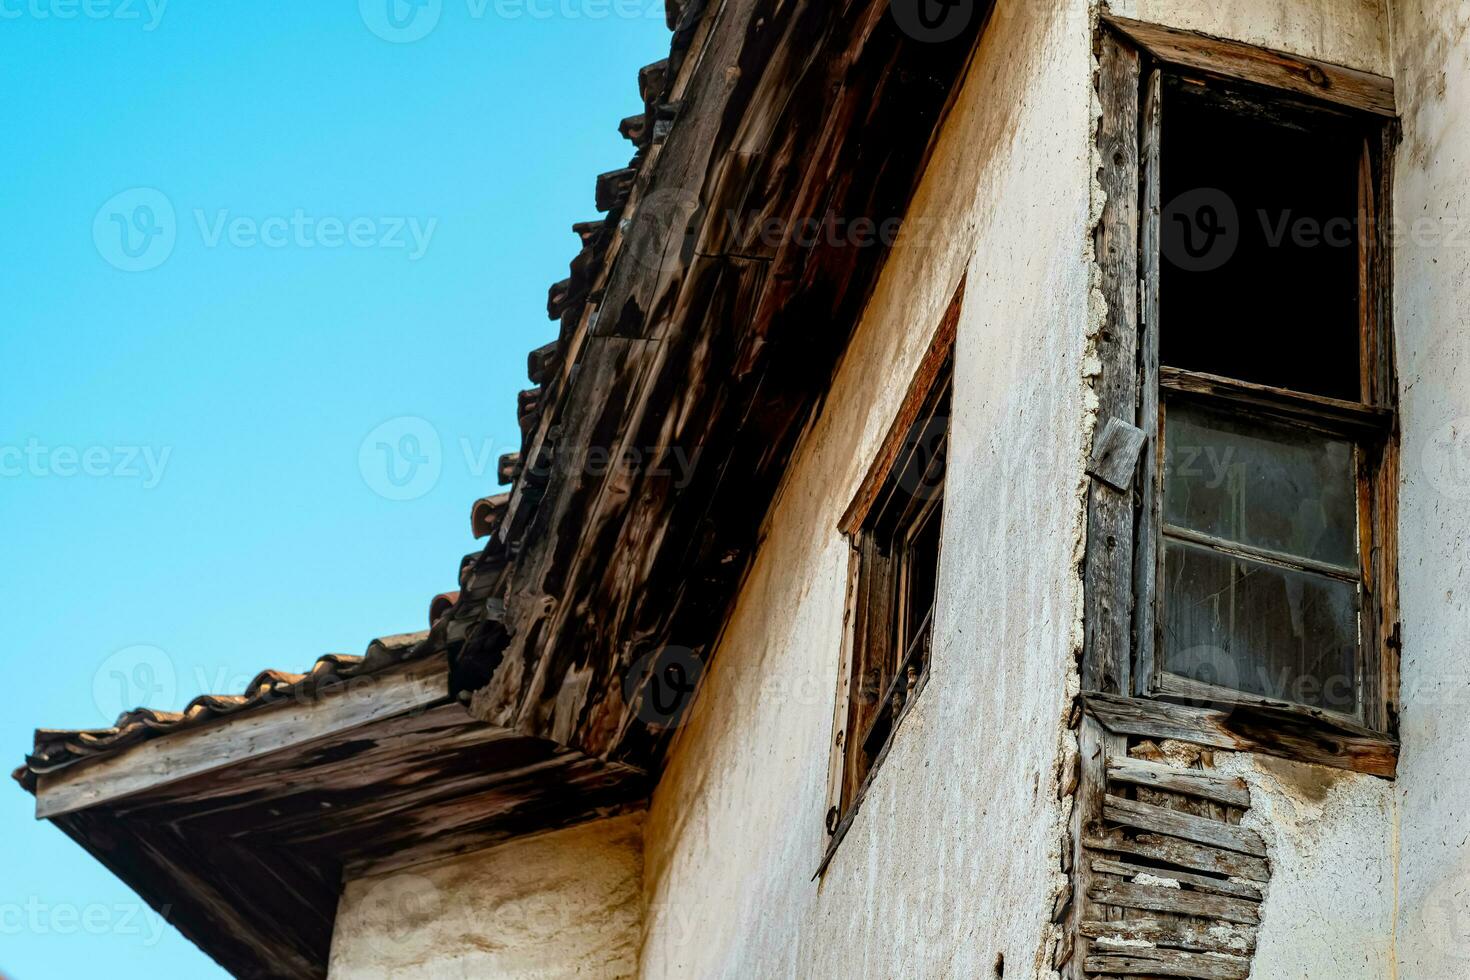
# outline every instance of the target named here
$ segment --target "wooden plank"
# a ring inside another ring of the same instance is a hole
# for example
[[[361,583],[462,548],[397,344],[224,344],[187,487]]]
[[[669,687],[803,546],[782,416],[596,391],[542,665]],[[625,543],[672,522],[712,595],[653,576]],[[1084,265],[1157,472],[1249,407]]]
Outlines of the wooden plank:
[[[1335,433],[1383,438],[1392,430],[1393,411],[1368,404],[1297,392],[1210,374],[1165,366],[1160,369],[1160,384],[1170,391],[1237,408],[1244,407],[1259,415],[1284,421],[1304,423]]]
[[[1396,116],[1394,81],[1390,78],[1334,64],[1187,31],[1105,14],[1102,20],[1128,37],[1161,61],[1236,80],[1283,90],[1389,118]]]
[[[1084,689],[1124,693],[1131,689],[1134,512],[1131,490],[1141,434],[1120,427],[1133,419],[1136,411],[1138,208],[1138,110],[1139,58],[1135,47],[1111,35],[1102,39],[1097,87],[1103,111],[1098,133],[1105,203],[1093,243],[1107,316],[1095,340],[1100,372],[1093,385],[1098,399],[1098,431],[1090,470],[1112,488],[1106,491],[1094,484],[1089,487],[1087,544],[1084,562],[1085,598],[1085,649],[1082,667]]]
[[[1177,792],[1247,809],[1252,805],[1246,782],[1238,777],[1220,777],[1198,770],[1188,770],[1150,761],[1122,756],[1109,759],[1108,780]]]
[[[1090,836],[1085,841],[1087,848],[1094,851],[1128,854],[1179,867],[1263,883],[1270,880],[1269,866],[1264,859],[1194,843],[1167,836],[1140,834],[1130,837],[1117,832]]]
[[[1260,904],[1230,897],[1169,887],[1120,881],[1112,878],[1100,878],[1094,882],[1088,893],[1091,899],[1102,904],[1149,911],[1162,912],[1216,919],[1243,925],[1260,925]]]
[[[1156,679],[1156,650],[1159,645],[1162,570],[1161,561],[1163,451],[1158,383],[1160,340],[1161,158],[1162,73],[1156,69],[1149,75],[1143,104],[1139,151],[1141,183],[1139,273],[1141,295],[1137,423],[1147,440],[1141,463],[1133,574],[1136,597],[1132,638],[1135,654],[1132,693],[1149,694]]]
[[[1075,939],[1069,960],[1054,965],[1060,970],[1065,969],[1068,977],[1083,980],[1081,966],[1089,951],[1089,940],[1079,932],[1083,919],[1098,918],[1096,912],[1088,907],[1086,898],[1096,879],[1089,857],[1083,848],[1083,840],[1100,830],[1102,819],[1102,802],[1106,795],[1106,771],[1108,758],[1126,751],[1125,740],[1109,733],[1094,719],[1083,715],[1078,732],[1078,778],[1074,793],[1069,839],[1072,843],[1070,908],[1065,917],[1068,931]]]
[[[1153,699],[1121,698],[1104,694],[1085,694],[1085,708],[1114,733],[1160,739],[1175,739],[1201,745],[1238,751],[1255,752],[1390,778],[1396,774],[1398,741],[1336,719],[1313,716],[1300,710],[1256,705],[1239,705],[1226,710],[1196,708]]]
[[[1114,875],[1132,881],[1140,875],[1147,875],[1177,881],[1201,891],[1260,902],[1263,898],[1263,893],[1258,887],[1245,883],[1213,878],[1170,869],[1147,867],[1101,858],[1093,858],[1092,869],[1100,874]]]
[[[1088,474],[1100,480],[1114,490],[1126,494],[1131,493],[1140,452],[1146,440],[1145,434],[1130,422],[1124,422],[1117,418],[1109,418],[1095,441],[1087,468]]]
[[[1155,832],[1210,846],[1231,850],[1257,857],[1267,856],[1266,844],[1257,833],[1248,829],[1145,803],[1109,795],[1104,802],[1103,811],[1105,820],[1142,830]]]
[[[1136,949],[1141,942],[1195,952],[1217,952],[1243,956],[1250,956],[1256,948],[1257,931],[1255,927],[1212,920],[1205,921],[1163,913],[1155,915],[1139,915],[1133,912],[1127,919],[1106,921],[1099,919],[1085,920],[1081,926],[1082,934],[1094,940],[1109,940],[1113,942],[1094,944],[1094,952],[1102,953],[1118,945],[1127,944]]]
[[[448,700],[447,661],[441,654],[395,670],[353,678],[308,701],[292,699],[220,719],[214,723],[152,738],[117,754],[40,776],[36,794],[37,819],[77,811],[226,767],[273,752],[295,747],[408,712],[425,709]]]
[[[1251,963],[1249,959],[1221,954],[1204,954],[1165,949],[1131,948],[1127,950],[1112,951],[1089,958],[1086,966],[1089,971],[1127,976],[1200,978],[1204,980],[1249,980]]]

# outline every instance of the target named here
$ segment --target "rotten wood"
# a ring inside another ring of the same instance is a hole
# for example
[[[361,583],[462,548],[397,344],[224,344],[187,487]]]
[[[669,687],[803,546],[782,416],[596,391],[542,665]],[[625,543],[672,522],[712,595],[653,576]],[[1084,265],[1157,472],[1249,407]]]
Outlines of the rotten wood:
[[[1097,858],[1092,861],[1092,869],[1100,874],[1117,876],[1133,881],[1143,874],[1178,882],[1196,890],[1259,902],[1263,897],[1262,891],[1253,885],[1184,872],[1176,870],[1142,866],[1119,861]]]
[[[1277,89],[1389,118],[1396,117],[1394,81],[1390,78],[1318,60],[1141,21],[1105,14],[1102,20],[1162,62],[1193,69],[1221,77]]]
[[[1249,808],[1251,804],[1250,795],[1244,780],[1237,777],[1219,777],[1202,771],[1181,769],[1173,766],[1116,755],[1108,760],[1108,778],[1110,782],[1119,782],[1182,793],[1237,807]]]
[[[1088,837],[1084,843],[1089,850],[1133,855],[1169,865],[1264,883],[1269,880],[1269,866],[1265,860],[1235,852],[1198,844],[1171,837],[1149,834],[1139,834],[1132,836],[1111,832]]]
[[[1147,437],[1139,477],[1139,497],[1133,544],[1135,595],[1132,635],[1134,662],[1132,694],[1149,694],[1155,681],[1162,620],[1161,612],[1162,554],[1162,479],[1164,463],[1159,391],[1160,321],[1162,72],[1155,69],[1147,80],[1139,132],[1141,184],[1139,267],[1141,306],[1138,370],[1138,425]]]
[[[1237,924],[1255,926],[1260,923],[1260,905],[1254,902],[1213,894],[1151,884],[1139,884],[1121,881],[1114,878],[1099,878],[1087,893],[1092,900],[1102,904],[1154,912],[1163,912],[1221,920]]]
[[[1141,830],[1172,836],[1195,843],[1230,850],[1257,857],[1265,857],[1267,853],[1265,843],[1255,831],[1145,803],[1109,795],[1103,803],[1103,816],[1106,821]]]
[[[1088,471],[1108,485],[1104,491],[1095,482],[1089,485],[1087,546],[1084,560],[1085,596],[1085,644],[1082,671],[1084,688],[1124,693],[1131,689],[1134,510],[1132,488],[1137,456],[1147,436],[1131,424],[1136,414],[1138,318],[1138,121],[1139,57],[1135,47],[1110,34],[1101,39],[1097,88],[1103,110],[1098,139],[1105,204],[1095,235],[1095,251],[1107,315],[1095,341],[1100,370],[1093,386],[1098,399],[1098,433]]]
[[[1082,933],[1090,938],[1112,941],[1093,947],[1100,952],[1119,947],[1136,948],[1145,943],[1193,952],[1215,952],[1249,957],[1256,949],[1257,931],[1254,927],[1211,920],[1200,920],[1163,913],[1149,916],[1134,916],[1124,920],[1088,920],[1081,924]]]
[[[1112,950],[1089,959],[1087,969],[1098,973],[1131,976],[1200,978],[1204,980],[1249,980],[1251,963],[1248,959],[1221,954],[1193,953],[1169,949],[1130,948],[1125,950]]]
[[[1084,695],[1086,709],[1114,733],[1160,739],[1173,739],[1234,751],[1255,752],[1391,778],[1396,774],[1398,741],[1337,719],[1306,714],[1297,709],[1243,704],[1224,709],[1195,708],[1154,699],[1124,698],[1098,693]]]
[[[1203,373],[1164,366],[1160,369],[1159,384],[1173,394],[1192,396],[1204,401],[1237,409],[1247,409],[1265,418],[1314,426],[1326,432],[1378,439],[1385,439],[1392,432],[1393,414],[1390,410],[1362,403],[1309,394]]]

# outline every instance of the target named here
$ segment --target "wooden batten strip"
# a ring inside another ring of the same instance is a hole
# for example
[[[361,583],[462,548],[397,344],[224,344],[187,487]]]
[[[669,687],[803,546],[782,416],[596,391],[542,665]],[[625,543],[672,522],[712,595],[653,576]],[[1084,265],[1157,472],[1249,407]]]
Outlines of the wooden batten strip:
[[[1256,948],[1257,931],[1255,927],[1212,920],[1205,921],[1163,914],[1150,916],[1131,916],[1126,919],[1108,921],[1093,919],[1084,921],[1080,927],[1082,935],[1096,941],[1092,947],[1096,955],[1104,955],[1109,952],[1124,953],[1144,943],[1196,952],[1217,952],[1243,956],[1250,956]]]
[[[1108,795],[1104,801],[1103,814],[1106,821],[1258,857],[1265,857],[1267,853],[1265,843],[1257,833],[1249,829],[1150,804]]]
[[[1108,777],[1111,782],[1118,782],[1184,794],[1231,806],[1247,809],[1251,807],[1251,797],[1243,779],[1219,777],[1197,770],[1186,770],[1145,760],[1125,757],[1115,757],[1108,760]]]
[[[1089,850],[1131,855],[1180,867],[1263,883],[1269,881],[1269,867],[1263,859],[1165,836],[1142,834],[1129,838],[1118,833],[1104,836],[1088,836],[1084,843]]]
[[[1393,79],[1347,67],[1196,33],[1106,14],[1103,21],[1136,43],[1162,62],[1199,70],[1216,76],[1279,89],[1385,117],[1397,116]]]
[[[1249,959],[1219,954],[1200,954],[1168,949],[1137,948],[1097,954],[1088,958],[1085,968],[1090,972],[1121,976],[1173,977],[1194,978],[1201,980],[1249,980],[1251,964]]]
[[[1260,904],[1230,897],[1190,891],[1177,888],[1119,881],[1109,878],[1099,878],[1089,890],[1088,896],[1092,901],[1116,907],[1210,918],[1243,925],[1256,926],[1260,921]]]
[[[1213,878],[1167,868],[1148,867],[1097,857],[1091,862],[1094,872],[1122,877],[1131,880],[1142,874],[1173,880],[1201,891],[1254,901],[1261,901],[1264,895],[1259,888],[1247,883]]]

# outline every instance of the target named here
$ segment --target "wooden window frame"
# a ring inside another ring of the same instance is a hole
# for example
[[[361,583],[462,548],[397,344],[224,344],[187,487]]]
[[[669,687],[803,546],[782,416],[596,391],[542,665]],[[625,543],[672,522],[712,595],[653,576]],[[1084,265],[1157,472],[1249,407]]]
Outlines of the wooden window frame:
[[[892,646],[892,635],[908,636],[907,624],[893,622],[893,617],[904,618],[905,564],[896,554],[879,555],[879,535],[870,532],[873,519],[882,512],[891,477],[907,458],[904,451],[915,429],[952,386],[954,345],[965,286],[962,279],[920,364],[877,455],[836,529],[850,542],[847,598],[829,774],[828,809],[824,820],[829,842],[814,879],[822,874],[856,816],[903,723],[930,677],[932,639],[936,628],[937,594],[927,622],[908,643],[886,689],[877,698],[872,717],[888,709],[896,695],[904,698],[878,747],[859,745],[858,730],[877,732],[863,712],[860,688],[871,651],[881,645]],[[944,505],[943,489],[918,503],[912,518],[904,522],[906,545]],[[857,753],[866,751],[871,760],[864,770],[856,768]]]
[[[1085,561],[1085,641],[1081,686],[1091,704],[1118,697],[1152,699],[1148,712],[1110,709],[1112,718],[1151,719],[1143,733],[1165,738],[1239,723],[1238,743],[1258,751],[1385,775],[1384,754],[1396,755],[1399,640],[1396,569],[1397,397],[1392,348],[1390,220],[1393,148],[1398,137],[1390,79],[1290,55],[1105,15],[1098,43],[1098,94],[1104,108],[1098,138],[1106,203],[1095,241],[1109,313],[1100,335],[1099,422],[1089,467],[1088,543]],[[1360,402],[1314,396],[1160,365],[1159,353],[1162,82],[1166,75],[1180,76],[1237,101],[1244,91],[1253,109],[1270,113],[1274,107],[1351,119],[1367,135],[1359,166]],[[1183,401],[1226,407],[1234,413],[1307,427],[1352,441],[1358,458],[1361,591],[1358,697],[1359,717],[1175,680],[1161,671],[1162,549],[1163,418],[1168,404]],[[1290,736],[1272,740],[1265,719]],[[1319,737],[1301,738],[1304,723]]]

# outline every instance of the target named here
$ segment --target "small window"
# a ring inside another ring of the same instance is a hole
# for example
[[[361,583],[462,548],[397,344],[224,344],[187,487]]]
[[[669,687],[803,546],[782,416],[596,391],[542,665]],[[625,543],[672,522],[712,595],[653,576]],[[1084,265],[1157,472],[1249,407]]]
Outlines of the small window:
[[[839,823],[856,811],[867,784],[883,761],[904,717],[927,681],[935,616],[949,434],[952,369],[947,336],[925,365],[885,446],[842,525],[853,546],[845,717],[839,719],[840,780],[828,818],[828,831],[836,835]]]

